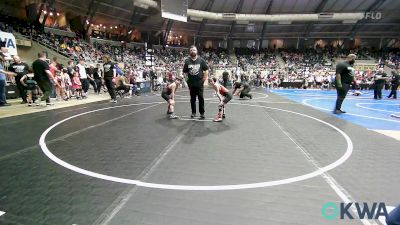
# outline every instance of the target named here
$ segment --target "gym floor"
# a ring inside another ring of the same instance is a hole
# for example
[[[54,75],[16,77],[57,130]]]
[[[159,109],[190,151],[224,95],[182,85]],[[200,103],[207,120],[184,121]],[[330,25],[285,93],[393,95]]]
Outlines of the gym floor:
[[[377,220],[328,220],[321,215],[322,206],[328,202],[383,202],[388,206],[397,206],[400,198],[399,141],[375,131],[354,121],[350,115],[337,116],[316,108],[330,108],[319,104],[330,104],[315,98],[327,98],[330,102],[335,96],[307,96],[306,102],[294,95],[304,92],[267,91],[260,89],[253,91],[253,100],[239,100],[236,96],[227,106],[227,118],[221,123],[211,122],[217,112],[217,99],[210,90],[205,90],[206,102],[206,120],[190,119],[189,92],[184,89],[177,94],[176,114],[182,117],[178,120],[169,120],[166,116],[166,104],[160,96],[153,95],[121,100],[115,105],[106,101],[71,107],[0,119],[0,224],[81,225],[95,224],[126,225],[182,225],[305,224],[383,224]],[[395,118],[381,117],[394,122],[380,120],[385,126],[371,128],[382,130],[399,130],[399,124]],[[360,104],[366,112],[370,108],[391,111],[399,110]],[[352,114],[350,105],[353,100],[345,99],[345,109]],[[356,116],[360,121],[367,118]],[[398,100],[387,103],[398,104]]]

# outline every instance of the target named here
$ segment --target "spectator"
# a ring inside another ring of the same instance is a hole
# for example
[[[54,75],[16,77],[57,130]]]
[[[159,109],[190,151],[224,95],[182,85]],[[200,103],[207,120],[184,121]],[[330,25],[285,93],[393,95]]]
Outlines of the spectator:
[[[10,71],[11,71],[17,74],[15,78],[16,84],[20,94],[20,96],[22,99],[21,105],[27,103],[27,95],[25,86],[21,83],[21,79],[24,75],[28,74],[29,68],[29,66],[25,63],[20,60],[19,56],[15,55],[13,56],[14,64],[13,62],[10,66]]]
[[[62,100],[60,99],[67,100],[67,98],[65,96],[65,84],[64,77],[62,71],[57,70],[56,73],[55,79],[57,83],[56,86],[56,90],[57,100]]]
[[[57,63],[58,62],[54,61],[52,61],[49,66],[49,69],[53,76],[54,78],[56,75],[57,70],[58,72],[57,64]],[[51,93],[50,97],[52,98],[56,98],[57,96],[56,88],[56,84],[51,79]],[[52,59],[55,60],[53,59],[55,58],[57,60],[56,56]]]
[[[100,91],[101,85],[101,81],[100,79],[100,84],[97,83],[95,79],[96,76],[97,80],[99,78],[97,70],[98,69],[93,67],[95,66],[91,65],[90,66],[86,71],[89,83],[93,86],[94,92],[98,94]]]
[[[387,98],[391,98],[393,95],[393,99],[397,99],[397,90],[399,86],[400,81],[400,77],[399,70],[400,69],[396,68],[396,71],[392,71],[391,88],[391,92]]]
[[[382,100],[382,90],[385,84],[385,81],[387,77],[387,75],[384,71],[383,67],[380,67],[376,74],[375,73],[374,80],[375,80],[374,85],[374,99],[380,100],[381,98]]]
[[[130,90],[130,86],[132,86],[126,81],[126,77],[124,76],[119,76],[115,79],[117,79],[116,84],[116,90],[118,94],[119,94],[121,98],[126,96],[126,94],[128,94]],[[123,91],[123,93],[119,92],[122,91]]]
[[[51,81],[53,81],[56,83],[55,79],[50,71],[50,69],[49,65],[46,60],[47,60],[47,56],[46,52],[40,52],[38,55],[38,59],[33,62],[32,67],[34,74],[35,81],[37,82],[39,86],[43,93],[43,97],[37,102],[38,107],[41,103],[41,101],[46,101],[46,105],[52,105],[54,104],[50,102],[51,86]]]
[[[74,74],[74,69],[75,71],[74,66],[74,62],[72,61],[68,61],[67,72],[70,77],[70,79],[72,79]]]
[[[79,74],[80,80],[81,78],[82,90],[83,90],[82,95],[83,98],[86,98],[88,93],[89,85],[88,77],[86,71],[84,64],[84,60],[82,58],[77,65],[77,70]]]
[[[16,74],[12,72],[5,71],[4,66],[4,61],[5,63],[4,56],[4,55],[1,51],[0,53],[0,107],[5,106],[9,106],[11,105],[6,102],[6,75],[11,76],[15,76]]]
[[[72,81],[72,87],[74,91],[75,95],[77,99],[81,99],[82,97],[82,84],[80,79],[79,74],[76,70],[74,73],[74,75]]]
[[[66,96],[66,100],[67,100],[71,99],[72,95],[72,83],[70,77],[68,73],[68,70],[65,68],[63,68],[62,71],[62,78],[64,82],[64,87]]]
[[[111,98],[111,102],[116,103],[117,103],[116,97],[115,88],[114,84],[113,79],[116,78],[116,72],[115,65],[112,61],[111,63],[111,58],[109,55],[105,55],[103,60],[105,63],[103,64],[104,72],[104,78],[105,84],[109,93]]]

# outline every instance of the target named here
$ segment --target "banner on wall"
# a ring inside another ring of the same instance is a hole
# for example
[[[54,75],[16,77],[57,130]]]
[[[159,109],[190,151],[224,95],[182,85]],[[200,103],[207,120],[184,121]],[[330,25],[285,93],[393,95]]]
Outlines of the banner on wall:
[[[5,48],[9,49],[7,50],[9,51],[5,54],[8,56],[17,55],[17,45],[16,40],[13,34],[12,33],[4,32],[0,31],[0,42],[4,42],[5,44]]]
[[[375,71],[377,68],[377,64],[358,64],[354,65],[355,70],[362,71],[366,71],[370,70],[371,71]]]

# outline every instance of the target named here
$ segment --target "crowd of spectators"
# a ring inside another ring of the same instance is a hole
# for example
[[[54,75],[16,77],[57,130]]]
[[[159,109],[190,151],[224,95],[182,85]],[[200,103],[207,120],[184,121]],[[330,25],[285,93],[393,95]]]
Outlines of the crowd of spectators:
[[[367,49],[338,50],[338,49],[321,48],[301,50],[257,50],[253,48],[235,48],[235,59],[226,49],[220,48],[215,49],[209,48],[203,48],[200,55],[209,63],[212,75],[215,70],[230,70],[232,80],[248,80],[252,85],[273,88],[283,88],[285,83],[302,83],[301,88],[331,88],[335,75],[333,64],[334,60],[345,56],[350,53],[355,53],[363,57],[378,59],[377,64],[385,64],[391,67],[398,66],[400,57],[399,50],[384,51],[371,51]],[[136,82],[147,80],[151,81],[153,91],[157,90],[174,77],[181,73],[184,60],[188,54],[188,50],[184,48],[167,47],[154,49],[149,63],[149,55],[143,47],[129,47],[125,44],[117,46],[101,43],[89,44],[78,36],[72,37],[63,36],[58,34],[44,32],[43,27],[0,14],[0,22],[0,30],[8,32],[17,32],[30,37],[37,42],[57,50],[62,54],[71,59],[72,62],[82,62],[82,66],[94,77],[93,71],[102,74],[102,60],[104,55],[110,55],[113,61],[118,63],[119,74],[125,78],[115,80],[116,85],[135,87]],[[366,87],[372,85],[374,81],[374,71],[356,71],[357,83]],[[87,97],[88,87],[87,83],[92,84],[95,93],[99,94],[99,85],[104,89],[102,83],[95,82],[94,78],[82,76],[79,71],[77,75],[80,80],[89,79],[80,83],[85,89],[80,97]],[[66,100],[70,99],[72,92],[67,88],[55,91],[57,85],[53,85],[53,97]],[[63,67],[56,62],[57,70],[53,71],[53,75],[60,82],[64,83]],[[64,82],[70,82],[72,88],[76,74],[68,72],[70,80]],[[73,72],[80,70],[74,67]],[[278,62],[281,58],[282,63]]]

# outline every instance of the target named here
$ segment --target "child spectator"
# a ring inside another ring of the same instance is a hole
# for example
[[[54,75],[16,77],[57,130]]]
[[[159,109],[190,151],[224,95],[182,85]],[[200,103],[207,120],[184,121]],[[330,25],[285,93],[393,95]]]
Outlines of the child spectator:
[[[37,95],[37,83],[34,79],[34,74],[32,73],[31,73],[24,75],[20,80],[21,84],[26,87],[27,93],[27,98],[28,106],[32,106],[33,98],[34,95]]]
[[[64,88],[66,95],[66,96],[65,100],[69,100],[72,96],[72,91],[71,93],[72,85],[71,80],[69,74],[68,75],[68,71],[65,67],[63,70],[62,68],[62,75],[64,83]]]
[[[56,90],[57,100],[61,100],[62,99],[66,100],[65,95],[65,86],[64,77],[61,71],[57,70],[56,72],[56,76],[55,76],[57,84],[56,86]]]
[[[82,85],[80,79],[79,74],[78,72],[74,72],[74,75],[72,81],[72,88],[74,89],[75,95],[77,99],[81,99],[82,97]]]

